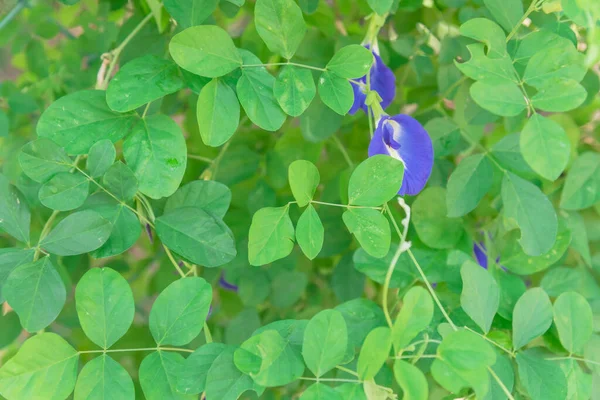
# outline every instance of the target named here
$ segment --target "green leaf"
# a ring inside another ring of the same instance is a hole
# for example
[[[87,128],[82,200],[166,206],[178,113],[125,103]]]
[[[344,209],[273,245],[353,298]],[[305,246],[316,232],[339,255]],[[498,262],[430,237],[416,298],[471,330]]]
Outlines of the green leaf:
[[[208,267],[215,267],[225,264],[233,259],[236,254],[235,242],[232,232],[222,220],[209,212],[197,208],[186,207],[173,210],[156,219],[156,232],[163,243],[172,250],[196,264]]]
[[[441,157],[452,154],[458,144],[459,144],[461,140],[460,127],[452,120],[443,116],[443,118],[434,118],[428,121],[427,122],[424,127],[431,138],[433,145],[434,153],[436,157]]]
[[[167,199],[164,210],[165,214],[176,209],[184,207],[195,207],[211,213],[220,218],[224,217],[228,209],[231,202],[231,190],[225,185],[219,182],[207,180],[195,180],[181,187],[171,196]]]
[[[532,56],[528,63],[523,75],[524,82],[529,85],[538,88],[546,87],[557,81],[564,79],[579,82],[582,80],[587,71],[585,66],[584,55],[577,50],[570,42],[561,42],[561,47],[553,48],[539,52]]]
[[[391,329],[387,327],[378,327],[369,332],[363,344],[359,355],[357,367],[358,376],[362,380],[368,380],[374,378],[383,366],[389,355],[392,346]]]
[[[337,51],[327,65],[326,69],[343,78],[352,79],[356,79],[365,76],[370,69],[374,61],[373,53],[361,45],[353,44],[344,47]]]
[[[546,360],[547,354],[540,350],[540,347],[518,352],[516,358],[518,369],[519,380],[532,400],[563,400],[567,398],[567,382],[566,377],[558,362]]]
[[[198,394],[206,390],[207,378],[208,372],[211,366],[218,356],[223,353],[227,347],[225,344],[212,342],[214,343],[208,343],[197,348],[182,364],[177,380],[177,384],[176,388],[179,393],[190,394]]]
[[[488,333],[495,315],[498,310],[500,301],[500,291],[498,285],[487,269],[483,268],[476,263],[471,261],[466,261],[461,268],[461,274],[463,285],[460,302],[463,309],[482,330],[486,334]]]
[[[438,346],[437,353],[439,357],[454,368],[460,370],[471,370],[484,369],[492,365],[496,362],[496,354],[490,344],[485,341],[482,337],[474,333],[463,329],[452,332],[444,337],[442,343]]]
[[[390,9],[394,3],[394,1],[392,0],[367,0],[367,2],[370,8],[374,11],[381,16],[383,16],[390,11]]]
[[[429,398],[429,389],[426,377],[421,370],[412,364],[396,358],[393,369],[395,378],[404,393],[403,400],[425,400]]]
[[[526,109],[527,105],[526,99],[517,85],[512,83],[493,84],[482,81],[476,81],[470,88],[470,93],[474,101],[483,108],[497,115],[508,117],[518,115]]]
[[[506,32],[511,32],[511,30],[521,22],[520,19],[523,14],[523,3],[519,0],[510,0],[506,1],[502,0],[484,0],[484,4],[498,23],[503,27]]]
[[[578,210],[588,208],[600,200],[600,154],[592,152],[586,152],[576,158],[569,170],[562,193],[560,203],[561,208],[569,210]]]
[[[31,213],[24,198],[15,187],[13,187],[5,176],[0,173],[0,230],[9,234],[18,240],[27,243],[29,242]]]
[[[402,306],[399,313],[394,322],[392,330],[392,340],[394,348],[397,352],[407,347],[417,335],[428,327],[433,317],[434,305],[430,294],[422,287],[416,286],[409,289],[403,298]]]
[[[89,188],[89,180],[83,175],[79,173],[60,172],[54,176],[41,187],[38,195],[41,203],[45,206],[53,210],[64,211],[72,210],[81,206],[85,201],[88,196]]]
[[[66,302],[66,291],[65,286],[60,276],[50,260],[49,256],[40,260],[18,266],[10,274],[3,288],[3,294],[9,304],[19,316],[21,324],[28,332],[32,333],[43,329],[56,319]]]
[[[578,107],[587,99],[587,93],[586,89],[574,80],[563,80],[558,82],[553,82],[539,89],[538,91],[531,99],[533,106],[547,112],[564,112],[569,111]]]
[[[93,210],[110,222],[111,226],[110,236],[103,245],[90,254],[95,258],[103,258],[120,254],[124,252],[134,245],[141,233],[141,227],[140,222],[136,214],[128,208],[125,204],[118,202],[104,192],[97,192],[88,198],[83,208]]]
[[[309,322],[305,330],[302,351],[303,356],[307,366],[311,371],[318,378],[337,366],[342,363],[347,348],[347,344],[348,337],[346,324],[342,315],[339,311],[333,309],[331,310],[324,310],[316,314]]]
[[[582,354],[585,346],[592,336],[593,326],[593,313],[589,303],[583,296],[576,292],[567,292],[560,295],[556,300],[553,307],[554,317],[554,322],[557,329],[561,343],[564,348],[568,350],[570,354]]]
[[[33,262],[33,257],[36,250],[30,249],[6,248],[2,248],[0,251],[0,303],[4,302],[3,288],[10,273],[16,268],[21,265]]]
[[[476,154],[463,159],[452,173],[448,181],[446,196],[446,204],[448,212],[448,217],[460,217],[475,209],[481,200],[488,192],[492,188],[494,172],[493,167],[485,154]]]
[[[325,384],[317,382],[318,383],[314,383],[304,390],[299,399],[302,400],[342,400],[344,399],[335,389],[330,387]]]
[[[105,189],[106,189],[115,196],[122,201],[127,202],[134,198],[138,190],[138,181],[132,170],[126,165],[120,161],[118,161],[110,167],[103,176],[102,183]]]
[[[197,277],[186,277],[178,280],[170,284],[157,298],[153,305],[150,313],[149,324],[152,335],[158,345],[172,345],[179,346],[186,345],[196,337],[202,329],[207,316],[212,298],[212,288],[204,279]]]
[[[287,341],[275,330],[266,330],[258,334],[254,335],[243,343],[234,353],[234,361],[238,369],[250,375],[256,384],[267,387],[281,386],[292,382],[301,377],[305,369],[304,364],[300,356],[287,345]]]
[[[324,228],[318,214],[312,205],[310,203],[298,220],[296,228],[296,239],[301,249],[308,258],[312,260],[317,256],[323,247],[324,237]]]
[[[472,79],[494,85],[501,85],[505,84],[510,85],[519,82],[519,77],[513,65],[512,59],[506,53],[499,58],[492,58],[484,53],[484,45],[480,43],[466,45],[471,57],[468,61],[460,63],[455,60],[454,64],[463,74]]]
[[[253,390],[260,396],[264,389],[253,381],[251,377],[238,370],[234,363],[234,357],[235,347],[229,347],[217,357],[210,368],[206,380],[206,389],[205,394],[208,399],[232,400],[236,400],[245,392],[249,390]]]
[[[558,222],[556,213],[551,203],[538,187],[510,172],[506,171],[503,177],[501,194],[504,205],[504,217],[515,220],[521,232],[521,237],[519,241],[526,254],[533,256],[541,255],[551,249],[555,242],[558,229]]]
[[[378,210],[365,208],[350,208],[342,214],[344,223],[348,229],[356,238],[362,247],[366,252],[374,257],[379,258],[385,257],[390,249],[391,239],[391,232],[389,223],[385,216]]]
[[[488,55],[492,58],[502,58],[506,53],[506,37],[501,27],[488,18],[472,18],[460,26],[460,31],[461,35],[468,37],[481,42],[485,43],[488,49]]]
[[[569,140],[565,131],[560,125],[552,120],[535,113],[528,121],[523,129],[520,138],[520,147],[524,158],[533,170],[545,178],[552,181],[556,180],[560,175],[566,166],[569,160],[571,150]]]
[[[139,107],[182,89],[184,84],[179,75],[177,65],[170,60],[166,60],[153,55],[149,54],[133,60],[124,65],[111,80],[106,91],[106,100],[109,107],[114,111],[123,112],[134,110]]]
[[[271,52],[277,53],[287,59],[290,60],[298,48],[306,32],[306,26],[303,19],[300,7],[292,0],[257,0],[254,11],[256,30]]]
[[[77,313],[82,329],[92,342],[105,349],[110,347],[127,332],[133,321],[135,310],[133,295],[128,283],[119,273],[109,268],[95,268],[88,271],[81,279],[76,287],[75,296]]]
[[[364,206],[380,206],[389,201],[396,196],[401,186],[404,172],[404,166],[401,161],[386,155],[376,155],[366,159],[354,170],[350,178],[348,189],[349,204]]]
[[[446,190],[440,187],[429,187],[419,194],[412,206],[412,221],[419,237],[426,245],[433,248],[444,249],[454,247],[462,235],[463,228],[461,219],[447,217],[448,213],[446,209]]]
[[[543,334],[549,329],[552,323],[553,315],[552,305],[548,296],[542,288],[533,288],[526,291],[517,302],[514,309],[512,325],[513,329],[513,347],[517,350]]]
[[[215,78],[203,87],[199,95],[197,105],[197,117],[200,134],[205,145],[216,147],[220,146],[229,140],[238,127],[240,114],[240,105],[233,89],[221,79]]]
[[[516,274],[523,275],[530,275],[546,269],[560,260],[567,250],[572,241],[571,234],[564,222],[560,221],[555,243],[548,251],[538,256],[528,256],[523,250],[516,240],[516,233],[508,236],[506,243],[502,251],[502,266]]]
[[[42,333],[32,337],[24,342],[17,354],[5,363],[0,370],[0,394],[8,399],[65,399],[72,393],[77,377],[78,352],[69,345],[66,341],[56,334],[52,333]]]
[[[0,332],[0,349],[4,349],[9,346],[19,337],[22,332],[22,328],[20,324],[18,315],[14,312],[9,312],[5,314],[0,314],[0,324],[3,328]]]
[[[338,114],[343,116],[347,114],[353,104],[354,96],[352,87],[349,81],[333,72],[325,71],[319,76],[318,87],[319,95],[323,103]]]
[[[95,178],[102,176],[116,160],[116,151],[114,146],[110,140],[106,139],[97,142],[90,148],[87,160],[87,168],[89,175]]]
[[[344,117],[338,114],[325,105],[319,98],[315,98],[305,113],[300,116],[300,124],[303,137],[309,142],[316,143],[322,142],[333,135],[341,126]]]
[[[203,25],[188,28],[174,36],[169,43],[169,51],[175,62],[184,69],[197,75],[213,78],[225,75],[234,70],[241,67],[242,63],[242,59],[228,33],[220,27],[213,25]]]
[[[73,164],[71,160],[63,149],[51,140],[44,138],[39,138],[24,145],[19,154],[19,163],[25,174],[32,179],[37,182],[43,183],[49,180],[51,177],[60,172],[67,172],[72,168]]]
[[[578,362],[572,359],[564,360],[560,365],[567,378],[568,386],[568,392],[567,397],[568,399],[581,400],[589,399],[592,397],[593,387],[593,377],[583,371]]]
[[[250,228],[248,248],[249,252],[248,258],[251,265],[257,266],[267,264],[285,257],[290,254],[294,246],[294,227],[289,216],[289,206],[282,207],[269,207],[261,209],[254,214]]]
[[[316,88],[312,74],[309,70],[295,67],[290,65],[285,65],[280,71],[273,85],[273,93],[278,103],[285,113],[294,117],[298,117],[304,113],[312,101],[316,93]]]
[[[154,199],[170,196],[176,191],[181,182],[186,168],[187,158],[187,147],[181,129],[170,117],[161,114],[157,114],[142,119],[134,128],[131,134],[123,144],[123,152],[125,160],[137,177],[140,191],[144,194]]]
[[[164,0],[164,7],[183,29],[188,28],[193,26],[200,25],[215,11],[219,2],[218,0]]]
[[[281,309],[288,308],[295,304],[305,292],[308,282],[307,274],[299,271],[285,271],[276,275],[271,282],[271,293],[269,299],[273,307]]]
[[[238,81],[236,87],[238,98],[248,117],[252,122],[261,128],[268,131],[276,131],[281,127],[286,118],[286,115],[279,105],[274,94],[274,86],[275,78],[263,67],[250,67],[242,69],[242,75]],[[255,57],[251,59],[253,63]]]
[[[431,367],[431,373],[434,379],[445,389],[457,395],[465,388],[473,388],[477,398],[483,398],[489,391],[489,376],[488,371],[484,368],[480,368],[472,370],[463,370],[459,369],[445,361],[440,359],[435,359]]]
[[[107,355],[104,353],[86,364],[80,373],[76,383],[74,395],[74,400],[86,400],[90,399],[107,400],[130,400],[135,398],[135,391],[132,379],[124,367]]]
[[[197,395],[184,394],[177,392],[175,388],[177,377],[184,359],[180,354],[172,352],[155,351],[144,358],[140,365],[139,372],[139,381],[146,399],[151,400],[192,400],[197,398]]]
[[[8,117],[4,111],[0,111],[0,137],[4,137],[8,136],[10,129],[10,121]]]
[[[40,117],[36,130],[39,137],[48,138],[63,148],[70,154],[86,154],[93,145],[100,140],[107,139],[114,143],[126,135],[138,117],[132,113],[121,114],[111,110],[107,105],[105,91],[101,90],[85,90],[72,93],[60,98],[49,106]]]
[[[97,212],[89,210],[72,213],[64,219],[40,242],[40,246],[47,251],[52,254],[63,256],[82,254],[95,250],[104,244],[110,235],[112,227],[110,222],[104,218]]]
[[[288,177],[293,196],[298,203],[298,206],[303,207],[310,203],[313,198],[320,181],[320,175],[318,170],[312,162],[304,160],[297,160],[290,164],[288,171]]]

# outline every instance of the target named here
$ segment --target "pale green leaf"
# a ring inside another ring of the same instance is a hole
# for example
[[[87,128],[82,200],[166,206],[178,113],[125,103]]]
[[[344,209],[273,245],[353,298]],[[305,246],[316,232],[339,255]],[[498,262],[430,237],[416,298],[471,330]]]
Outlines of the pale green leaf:
[[[366,206],[380,206],[389,201],[396,196],[401,186],[404,173],[404,166],[401,161],[386,155],[376,155],[366,159],[354,170],[350,178],[348,189],[348,195],[349,203],[353,205]]]
[[[555,325],[558,331],[560,341],[564,348],[568,350],[570,354],[582,354],[585,346],[591,337],[593,328],[593,318],[592,309],[589,303],[581,294],[572,291],[561,294],[556,300],[553,307]]]
[[[285,257],[290,254],[294,246],[294,227],[289,216],[289,206],[283,207],[270,207],[261,209],[254,214],[250,228],[248,245],[249,255],[248,255],[250,264],[257,266],[267,264]]]
[[[361,45],[353,44],[344,47],[337,51],[326,66],[326,69],[343,78],[352,79],[356,79],[365,76],[371,67],[374,61],[374,58],[372,52]]]
[[[298,220],[296,228],[296,239],[301,249],[308,258],[312,260],[317,256],[323,247],[324,237],[324,228],[318,214],[312,205],[310,203]]]
[[[96,344],[105,349],[110,347],[127,332],[133,320],[135,309],[133,295],[128,283],[119,273],[109,268],[95,268],[88,271],[80,280],[76,288],[75,295],[77,314],[82,328],[86,335]]]
[[[209,146],[216,147],[220,146],[226,142],[235,132],[239,124],[240,106],[234,90],[222,80],[215,78],[205,85],[199,95],[196,112],[200,134],[204,143]]]
[[[325,71],[320,75],[318,83],[318,91],[322,102],[339,115],[346,115],[350,109],[353,103],[354,96],[352,87],[349,81],[333,72]]]
[[[473,261],[466,261],[462,266],[460,271],[463,284],[460,301],[462,308],[485,333],[489,332],[491,325],[500,303],[500,291],[497,283],[488,270],[483,268]]]
[[[306,32],[306,26],[303,19],[301,10],[297,4],[292,0],[257,0],[254,12],[256,30],[271,52],[277,53],[287,59],[291,59],[298,48]]]
[[[135,398],[135,391],[132,379],[124,367],[107,355],[104,353],[86,364],[79,374],[75,387],[74,400],[131,400]]]
[[[492,187],[494,172],[492,164],[484,154],[476,154],[463,159],[452,173],[447,183],[446,204],[449,217],[459,217],[464,215],[475,209],[481,200]]]
[[[402,306],[399,313],[394,322],[392,330],[392,340],[394,347],[397,352],[407,347],[417,335],[427,328],[432,321],[434,309],[433,300],[427,290],[418,286],[416,286],[409,289],[403,298]]]
[[[40,246],[50,253],[62,256],[74,255],[86,253],[95,250],[103,245],[107,240],[110,235],[112,228],[111,223],[96,212],[91,210],[74,212],[64,219],[40,242]]]
[[[179,372],[184,359],[182,355],[178,353],[162,351],[155,351],[146,356],[140,364],[139,373],[139,381],[146,400],[193,400],[199,396],[179,393],[176,390],[177,375]]]
[[[514,349],[519,349],[546,332],[551,327],[553,316],[553,311],[551,302],[544,290],[540,288],[533,288],[526,291],[517,302],[514,309],[512,322],[513,332],[512,336]]]
[[[116,151],[114,146],[110,140],[106,139],[94,143],[89,151],[87,161],[87,168],[89,175],[95,178],[103,175],[115,161],[116,157]]]
[[[85,201],[88,196],[89,188],[89,180],[83,175],[79,173],[60,172],[52,177],[51,179],[42,185],[38,194],[41,203],[45,206],[53,210],[64,211],[72,210],[81,206]]]
[[[302,351],[303,356],[307,366],[317,378],[321,376],[342,363],[347,347],[348,337],[346,324],[342,315],[338,310],[323,310],[314,316],[308,323],[304,332],[304,337]]]
[[[318,170],[314,164],[309,161],[303,160],[297,160],[290,164],[288,171],[288,178],[292,193],[301,208],[310,203],[320,182],[320,175]]]
[[[316,93],[316,88],[312,74],[309,70],[296,67],[289,65],[285,65],[279,73],[273,85],[273,93],[279,104],[285,113],[291,116],[296,117],[302,115],[306,110],[312,101]]]
[[[348,229],[356,238],[362,247],[366,252],[374,257],[379,258],[385,257],[390,249],[391,241],[391,232],[389,223],[386,217],[378,210],[366,208],[350,208],[342,214],[344,223]]]
[[[4,175],[0,174],[0,230],[9,234],[18,240],[27,243],[29,242],[31,214],[24,197],[16,188],[12,186],[8,180]]]

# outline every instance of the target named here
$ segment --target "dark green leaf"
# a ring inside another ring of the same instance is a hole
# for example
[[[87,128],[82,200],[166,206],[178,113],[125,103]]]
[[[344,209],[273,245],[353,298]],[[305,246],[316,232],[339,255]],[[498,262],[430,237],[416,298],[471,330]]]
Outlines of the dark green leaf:
[[[316,94],[316,88],[312,74],[308,69],[303,69],[289,65],[282,68],[275,81],[273,87],[273,93],[279,104],[285,113],[291,116],[296,117],[302,115],[308,107]]]
[[[44,138],[40,138],[26,144],[21,150],[19,154],[19,163],[25,174],[37,182],[44,183],[54,175],[60,172],[67,172],[73,167],[72,162],[63,149],[51,140]]]
[[[177,392],[175,388],[177,377],[184,359],[180,354],[172,352],[156,351],[145,357],[141,364],[139,370],[139,381],[146,399],[149,400],[192,400],[197,398],[197,396],[188,394],[184,394]]]
[[[85,201],[88,196],[89,188],[89,180],[83,175],[79,173],[60,172],[54,176],[41,187],[38,195],[41,203],[45,206],[54,210],[63,211],[72,210],[81,206]]]
[[[142,119],[134,128],[131,134],[123,145],[123,153],[126,161],[137,177],[140,191],[147,196],[156,199],[172,195],[179,186],[186,168],[187,158],[187,149],[181,128],[170,118],[161,114],[157,114]]]
[[[318,89],[319,95],[324,104],[340,115],[346,115],[352,106],[354,97],[352,87],[348,80],[340,76],[333,72],[325,71],[320,75],[318,83]]]
[[[61,221],[40,243],[41,247],[50,253],[63,256],[82,254],[95,250],[103,245],[107,240],[110,235],[112,228],[111,223],[95,211],[85,210],[71,214]]]
[[[200,25],[216,10],[219,0],[164,0],[164,7],[183,29],[193,26]]]
[[[164,211],[166,213],[179,208],[186,207],[195,207],[211,213],[220,218],[224,217],[229,207],[231,200],[231,190],[225,185],[215,181],[197,180],[189,183],[181,187],[171,196],[167,200]]]
[[[21,265],[13,270],[9,276],[3,288],[3,294],[6,300],[19,316],[21,324],[27,331],[32,333],[43,329],[56,319],[66,302],[66,290],[64,284],[48,256],[40,260],[26,264]]]
[[[494,173],[493,166],[485,155],[477,154],[468,157],[462,160],[451,174],[447,185],[446,202],[449,217],[459,217],[464,215],[475,209],[481,200],[492,187]]]
[[[31,214],[23,196],[19,193],[17,189],[13,187],[5,176],[0,173],[0,230],[8,233],[19,241],[29,243],[30,226]]]
[[[95,178],[102,176],[116,160],[116,151],[114,146],[110,140],[106,139],[97,142],[90,148],[87,160],[87,168],[89,175]]]

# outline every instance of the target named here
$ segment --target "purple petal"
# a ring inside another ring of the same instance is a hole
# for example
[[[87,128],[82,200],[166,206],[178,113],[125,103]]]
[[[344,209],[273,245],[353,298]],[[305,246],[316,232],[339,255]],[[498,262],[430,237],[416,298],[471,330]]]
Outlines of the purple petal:
[[[151,244],[155,243],[154,242],[153,239],[153,235],[149,224],[146,224],[145,226],[146,232],[149,238]]]
[[[381,106],[384,109],[392,102],[395,96],[396,89],[395,84],[395,76],[392,70],[388,67],[384,63],[376,52],[372,52],[376,60],[370,70],[370,83],[371,89],[377,92],[382,98]],[[354,93],[354,101],[349,113],[353,116],[361,107],[367,114],[368,108],[365,103],[366,97],[365,88],[351,82]],[[358,81],[366,85],[366,75],[356,81]],[[366,48],[370,48],[367,44]]]
[[[483,242],[478,243],[474,242],[473,251],[476,259],[479,265],[485,269],[489,268],[488,267],[488,261],[486,252],[486,248]]]
[[[389,155],[403,162],[405,168],[403,182],[398,195],[416,195],[424,188],[432,171],[434,158],[432,142],[428,134],[419,122],[408,115],[399,114],[391,117],[385,116],[381,118],[369,146],[368,155],[372,156],[378,154]]]
[[[219,281],[219,284],[223,289],[232,291],[237,292],[238,290],[238,286],[233,284],[232,284],[226,280],[224,275],[225,274],[221,273]]]

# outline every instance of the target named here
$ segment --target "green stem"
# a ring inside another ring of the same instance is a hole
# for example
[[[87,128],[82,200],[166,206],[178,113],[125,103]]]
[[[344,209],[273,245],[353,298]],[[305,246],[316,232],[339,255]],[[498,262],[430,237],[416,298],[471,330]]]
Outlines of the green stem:
[[[180,267],[174,257],[170,250],[163,244],[163,247],[169,259],[175,268],[182,278],[186,277],[186,275]]]
[[[332,206],[341,207],[349,209],[359,209],[357,208],[369,209],[382,210],[382,207],[361,206],[356,206],[341,204],[324,202],[313,200],[311,200],[311,203],[325,205]]]
[[[555,361],[573,359],[571,360],[579,361],[587,363],[594,365],[600,365],[600,362],[587,359],[579,357],[567,356],[565,357],[558,357],[546,358],[546,360]]]
[[[537,7],[538,4],[538,0],[532,0],[532,1],[529,7],[523,15],[518,22],[513,28],[509,34],[506,39],[506,42],[509,42],[511,38],[515,35],[519,28],[522,24],[528,17]],[[539,3],[540,5],[543,1],[539,2]]]
[[[464,326],[465,329],[470,331],[478,335],[487,341],[500,349],[508,354],[513,358],[515,357],[515,353],[507,349],[501,345],[476,331],[466,326]]]
[[[314,70],[321,71],[326,71],[326,69],[312,66],[304,64],[293,62],[280,62],[276,63],[254,64],[246,64],[242,65],[242,68],[264,67],[273,66],[287,66],[287,65]]]
[[[437,358],[439,357],[435,354],[426,354],[424,355],[416,356],[418,355],[411,355],[401,356],[391,357],[394,359],[411,359],[416,357],[423,358]]]
[[[154,348],[142,348],[120,349],[110,349],[96,350],[78,351],[79,354],[85,354],[106,353],[126,352],[147,351],[165,351],[184,352],[193,353],[195,350],[179,348],[163,347],[156,347]]]
[[[511,393],[491,367],[487,367],[488,371],[493,377],[499,385],[509,400],[514,400],[514,398]]]
[[[144,110],[142,115],[142,119],[146,117],[147,112],[151,104],[151,102],[148,102]]]
[[[299,380],[315,381],[322,382],[336,382],[357,383],[363,383],[363,381],[359,380],[348,379],[328,378],[320,378],[304,377],[300,377]]]
[[[335,135],[335,134],[331,136],[333,142],[335,143],[342,154],[345,160],[350,168],[354,168],[354,164],[351,159],[348,153],[340,139]]]
[[[208,326],[207,322],[205,320],[204,325],[204,332],[206,343],[211,343],[213,342],[212,335]]]
[[[97,89],[106,90],[109,81],[116,66],[120,54],[126,46],[139,32],[150,20],[154,16],[150,13],[137,25],[123,41],[122,43],[111,52],[111,60],[105,76],[102,82]]]
[[[427,288],[432,296],[438,307],[447,321],[451,326],[454,331],[458,330],[458,329],[447,313],[442,304],[423,271],[420,265],[411,250],[406,251],[413,262],[425,284]]]
[[[358,373],[347,368],[340,366],[336,366],[336,370],[337,369],[341,371],[345,372],[354,376],[358,377]]]
[[[7,25],[25,8],[27,4],[26,0],[19,0],[15,5],[6,15],[0,22],[0,29],[4,28]]]
[[[213,163],[214,160],[207,157],[199,156],[200,155],[187,154],[187,158],[201,161],[208,163]]]

